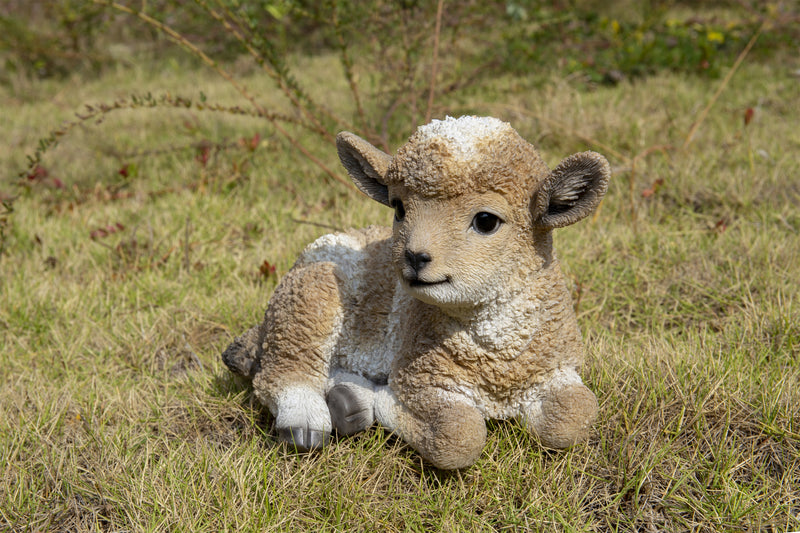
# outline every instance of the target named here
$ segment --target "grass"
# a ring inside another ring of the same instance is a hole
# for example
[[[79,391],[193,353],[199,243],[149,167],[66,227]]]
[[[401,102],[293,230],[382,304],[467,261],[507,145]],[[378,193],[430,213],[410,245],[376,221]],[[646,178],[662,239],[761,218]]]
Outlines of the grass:
[[[100,125],[79,129],[44,159],[49,174],[19,191],[10,183],[38,138],[82,104],[147,90],[192,93],[199,88],[216,101],[236,100],[228,85],[207,73],[166,63],[151,72],[127,66],[91,82],[18,82],[17,90],[0,88],[0,194],[18,194],[0,270],[0,529],[38,531],[285,531],[494,531],[800,531],[800,208],[800,138],[795,127],[800,100],[794,55],[759,64],[745,61],[685,150],[679,147],[720,82],[671,73],[586,92],[555,74],[497,78],[446,105],[448,114],[468,112],[501,116],[537,145],[550,165],[572,152],[592,148],[609,154],[616,175],[598,216],[557,233],[556,246],[574,287],[588,354],[584,377],[600,399],[601,413],[589,442],[562,453],[547,452],[513,422],[492,422],[481,460],[466,471],[447,473],[427,467],[412,450],[380,428],[340,441],[318,454],[297,455],[276,444],[269,417],[223,367],[218,356],[230,340],[259,319],[274,285],[306,243],[331,228],[388,223],[392,214],[339,184],[324,185],[324,175],[261,121],[176,111],[118,112]],[[306,60],[300,73],[326,80],[337,67],[333,58],[322,56]],[[268,100],[272,92],[265,80],[243,72],[250,88]],[[346,102],[347,86],[327,87],[326,101]],[[221,143],[204,164],[197,160],[202,142]],[[140,157],[128,153],[184,144],[191,147]],[[655,145],[677,146],[642,157],[632,169],[631,158]],[[335,149],[319,144],[327,165],[336,166]],[[135,162],[135,175],[124,178],[118,171]],[[237,141],[261,135],[253,150]],[[756,111],[748,127],[742,123],[747,107]],[[259,271],[265,261],[276,267],[275,275]]]

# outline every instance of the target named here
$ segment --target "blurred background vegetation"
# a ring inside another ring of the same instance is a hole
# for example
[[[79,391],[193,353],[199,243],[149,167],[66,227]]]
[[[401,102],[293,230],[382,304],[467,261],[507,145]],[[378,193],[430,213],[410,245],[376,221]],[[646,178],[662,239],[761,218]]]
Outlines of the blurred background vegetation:
[[[145,0],[114,3],[95,0],[7,0],[0,8],[0,56],[4,65],[0,81],[7,84],[18,74],[41,78],[62,76],[79,71],[87,76],[111,65],[128,60],[131,52],[144,52],[160,58],[172,48],[153,26],[135,23],[117,8],[123,6],[163,22],[216,58],[232,60],[254,46],[273,61],[290,52],[317,53],[339,50],[344,46],[359,47],[359,62],[383,58],[369,63],[388,76],[401,50],[407,62],[423,51],[434,32],[437,9],[436,1],[406,0],[361,2],[350,0],[247,0]],[[549,3],[537,0],[471,1],[448,3],[441,22],[443,52],[456,53],[460,69],[452,73],[462,75],[476,68],[515,72],[557,68],[582,73],[583,81],[614,83],[624,77],[644,76],[663,69],[716,76],[720,67],[764,20],[770,21],[769,36],[758,44],[757,51],[767,55],[779,45],[796,45],[800,36],[799,9],[795,2],[743,0],[693,1],[660,0],[634,1],[561,0]],[[236,37],[233,30],[257,32],[246,43]]]
[[[684,2],[673,0],[630,1],[565,0],[553,2],[526,0],[445,2],[432,0],[379,0],[368,2],[349,0],[60,0],[8,0],[0,8],[0,89],[21,103],[42,97],[33,87],[36,81],[74,79],[82,83],[133,64],[185,71],[206,64],[226,78],[241,96],[235,103],[207,102],[204,94],[152,96],[149,92],[87,108],[74,123],[55,125],[49,136],[42,138],[20,177],[34,182],[42,178],[41,157],[71,129],[120,109],[178,107],[264,118],[328,176],[344,182],[341,175],[320,160],[328,150],[314,152],[313,144],[321,139],[329,141],[342,129],[352,130],[387,150],[410,134],[417,125],[456,108],[466,113],[463,97],[485,90],[482,86],[504,76],[526,75],[528,86],[557,75],[586,90],[667,72],[713,78],[729,67],[754,34],[760,36],[750,54],[751,60],[765,59],[777,53],[794,53],[800,38],[800,8],[795,2],[743,0]],[[338,55],[339,72],[321,74],[322,80],[298,82],[298,58]],[[282,104],[264,104],[238,80],[260,74],[267,74],[286,99]],[[349,100],[325,101],[325,84],[349,87]],[[171,151],[160,141],[161,153]],[[495,93],[496,102],[506,97]]]

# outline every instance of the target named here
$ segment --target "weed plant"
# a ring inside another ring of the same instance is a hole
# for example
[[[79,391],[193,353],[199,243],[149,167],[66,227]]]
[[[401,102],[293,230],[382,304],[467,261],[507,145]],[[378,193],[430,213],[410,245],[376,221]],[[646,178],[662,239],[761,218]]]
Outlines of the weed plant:
[[[193,3],[194,14],[221,14],[216,27],[231,43],[252,44],[255,52],[218,58],[182,28],[169,38],[194,54],[194,62],[131,52],[124,63],[87,77],[32,79],[19,75],[0,89],[0,201],[0,530],[17,531],[299,531],[573,531],[800,531],[800,236],[800,161],[797,157],[798,62],[794,48],[759,49],[760,41],[777,42],[770,25],[793,14],[779,5],[772,19],[728,11],[750,22],[729,52],[718,48],[719,78],[661,64],[612,85],[592,82],[592,69],[574,71],[569,63],[512,71],[485,55],[492,45],[471,3],[454,12],[444,3],[402,3],[400,13],[355,10],[324,30],[316,30],[311,16],[302,28],[321,45],[273,57],[267,46],[289,44],[298,28],[278,30],[271,45],[235,36],[272,36],[248,25],[265,12],[242,15],[228,4]],[[232,338],[260,319],[273,288],[307,242],[332,229],[389,223],[391,213],[361,196],[343,180],[330,137],[341,127],[352,128],[392,151],[419,121],[466,113],[491,114],[509,121],[554,164],[567,154],[591,148],[607,154],[615,171],[608,195],[595,217],[554,236],[572,288],[588,354],[583,376],[600,400],[600,417],[589,441],[563,453],[546,450],[514,422],[490,422],[487,446],[475,466],[460,472],[438,472],[380,427],[338,441],[318,454],[298,455],[277,444],[268,415],[218,358]],[[169,36],[165,2],[144,13],[98,1],[131,26],[136,19]],[[305,4],[265,2],[263,7],[273,22]],[[529,22],[539,4],[504,4],[502,16],[527,16]],[[379,23],[350,44],[348,40],[361,16]],[[605,13],[623,29],[645,23]],[[663,15],[688,18],[680,4]],[[361,62],[386,52],[386,64]]]

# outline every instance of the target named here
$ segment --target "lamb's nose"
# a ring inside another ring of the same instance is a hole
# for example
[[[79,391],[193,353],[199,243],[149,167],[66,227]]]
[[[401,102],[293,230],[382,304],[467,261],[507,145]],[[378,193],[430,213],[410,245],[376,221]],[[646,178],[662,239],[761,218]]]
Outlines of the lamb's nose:
[[[412,268],[415,272],[419,273],[426,265],[432,261],[431,255],[426,252],[415,253],[409,250],[406,250],[405,255],[406,261]]]

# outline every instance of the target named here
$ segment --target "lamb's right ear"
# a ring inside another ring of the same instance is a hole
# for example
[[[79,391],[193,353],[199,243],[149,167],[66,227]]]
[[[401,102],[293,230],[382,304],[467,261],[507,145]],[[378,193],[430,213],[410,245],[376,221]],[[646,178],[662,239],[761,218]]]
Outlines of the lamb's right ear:
[[[358,136],[349,132],[342,132],[337,135],[336,142],[338,154],[341,161],[357,188],[374,200],[385,205],[389,206],[388,188],[384,182],[384,176],[392,159],[392,157]]]

